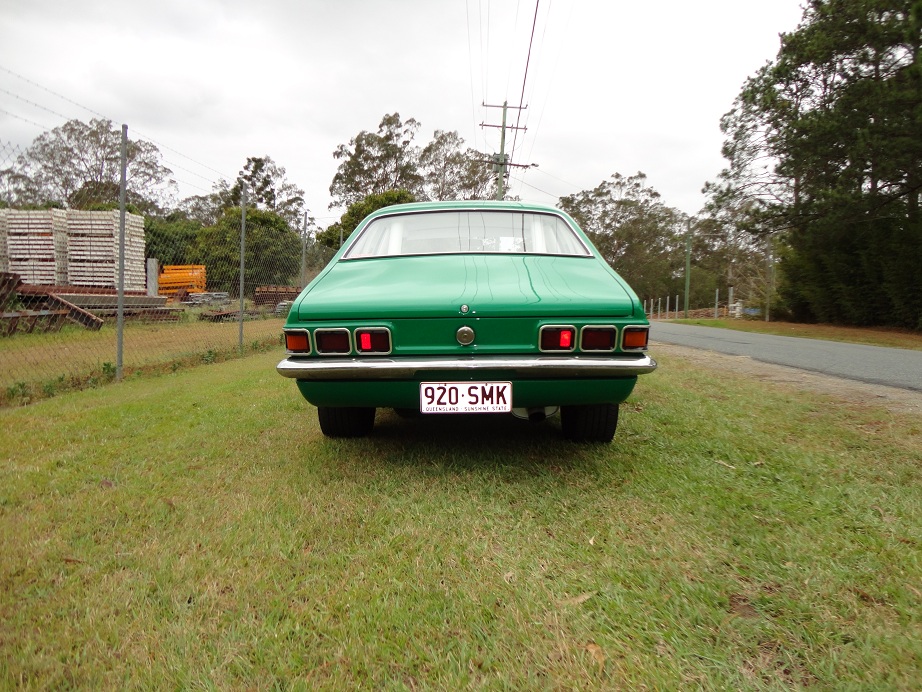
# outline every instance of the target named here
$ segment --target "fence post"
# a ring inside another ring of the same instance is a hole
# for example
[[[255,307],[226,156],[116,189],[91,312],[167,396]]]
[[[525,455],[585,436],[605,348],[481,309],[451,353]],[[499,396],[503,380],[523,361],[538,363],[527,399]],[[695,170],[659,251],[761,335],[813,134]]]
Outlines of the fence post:
[[[301,281],[300,288],[303,289],[306,284],[306,251],[307,237],[308,215],[305,211],[304,216],[302,232],[302,239],[301,270],[300,275]]]
[[[658,297],[657,302],[657,311],[658,315],[657,319],[660,320],[662,319],[662,299]]]
[[[666,318],[668,321],[669,317],[670,307],[670,302],[671,296],[667,295],[666,308]]]
[[[715,290],[715,301],[714,316],[714,320],[719,319],[719,288]]]
[[[155,258],[147,258],[146,265],[147,296],[156,297],[159,293],[159,261]]]
[[[239,288],[240,295],[239,330],[239,350],[241,357],[243,354],[243,341],[244,331],[243,326],[245,302],[244,284],[245,258],[246,199],[246,187],[245,183],[241,182],[241,220],[240,243],[240,265]]]
[[[119,246],[118,269],[117,302],[117,329],[116,380],[122,380],[123,360],[124,309],[125,303],[124,295],[125,283],[124,279],[125,271],[125,232],[126,210],[127,160],[127,134],[128,128],[127,124],[122,124],[122,130],[120,160],[119,222]]]

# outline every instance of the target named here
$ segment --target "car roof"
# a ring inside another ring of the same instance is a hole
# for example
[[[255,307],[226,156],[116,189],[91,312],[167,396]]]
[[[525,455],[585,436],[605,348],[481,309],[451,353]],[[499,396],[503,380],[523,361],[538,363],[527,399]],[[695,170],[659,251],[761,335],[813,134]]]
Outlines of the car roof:
[[[543,213],[550,213],[567,216],[561,210],[552,206],[514,201],[476,200],[456,200],[452,201],[418,202],[393,205],[379,209],[368,215],[368,219],[380,216],[398,213],[407,213],[441,211],[456,211],[477,209],[482,210],[494,210],[529,211]]]

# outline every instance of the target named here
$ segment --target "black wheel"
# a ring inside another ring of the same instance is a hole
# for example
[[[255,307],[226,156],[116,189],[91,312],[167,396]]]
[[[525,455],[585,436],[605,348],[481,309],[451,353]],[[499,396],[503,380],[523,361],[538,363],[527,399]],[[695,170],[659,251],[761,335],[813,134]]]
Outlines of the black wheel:
[[[367,407],[318,407],[318,420],[323,434],[329,437],[361,437],[369,435],[373,429],[375,418],[375,408]]]
[[[611,442],[617,428],[619,408],[618,404],[596,404],[592,405],[561,406],[561,424],[564,437],[570,440],[578,442]]]

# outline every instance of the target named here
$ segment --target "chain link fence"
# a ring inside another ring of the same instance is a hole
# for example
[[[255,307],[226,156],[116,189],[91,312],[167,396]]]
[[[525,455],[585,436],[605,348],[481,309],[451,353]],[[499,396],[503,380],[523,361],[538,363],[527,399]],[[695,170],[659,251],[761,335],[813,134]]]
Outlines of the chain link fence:
[[[303,228],[294,228],[280,216],[242,205],[227,210],[212,224],[140,213],[135,208],[126,214],[123,235],[120,209],[28,208],[16,204],[12,190],[23,147],[0,140],[0,405],[15,405],[141,373],[167,372],[281,346],[281,330],[290,305],[302,287],[328,260],[332,252],[313,243],[305,222]]]

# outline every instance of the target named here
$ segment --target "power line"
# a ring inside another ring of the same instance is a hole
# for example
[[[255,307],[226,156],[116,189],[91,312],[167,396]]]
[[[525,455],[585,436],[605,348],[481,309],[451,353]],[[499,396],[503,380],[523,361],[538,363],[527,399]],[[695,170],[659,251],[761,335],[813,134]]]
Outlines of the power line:
[[[135,133],[160,148],[168,150],[205,169],[217,174],[222,178],[234,176],[226,176],[226,174],[198,161],[168,146],[158,142],[138,131]],[[198,175],[204,179],[208,179],[207,177],[199,174],[194,175]]]
[[[530,139],[530,146],[527,154],[525,158],[531,158],[541,125],[543,121],[543,116],[550,96],[551,86],[556,75],[561,53],[559,43],[556,53],[548,82],[548,88],[543,100],[538,102],[538,118],[536,126],[533,129],[533,133]],[[550,19],[550,4],[548,4],[542,32],[541,41],[542,45],[547,45],[547,36],[548,28],[551,24]],[[569,4],[570,12],[563,24],[563,35],[567,34],[572,17],[573,7]],[[532,119],[531,113],[529,116],[528,120]],[[543,52],[539,54],[543,57]]]
[[[490,44],[490,1],[487,0],[486,29],[486,41],[484,46],[483,14],[481,9],[480,13],[481,17],[480,27],[482,84],[482,95],[485,100],[488,92],[489,82],[489,60],[484,60],[484,50],[489,58]]]
[[[576,184],[553,175],[542,169],[538,169],[541,173],[547,176],[564,183],[574,188],[579,187]]]
[[[17,78],[35,87],[90,113],[99,117],[106,119],[111,119],[106,116],[65,96],[58,93],[24,76],[9,69],[0,64],[0,69]],[[61,117],[68,118],[59,114],[55,113]]]
[[[7,109],[0,108],[0,113],[3,113],[9,116],[40,128],[44,130],[50,129],[45,126],[29,119],[6,110]]]
[[[212,178],[208,177],[184,167],[174,162],[164,159],[164,163],[169,165],[174,168],[178,169],[209,182],[213,182]]]
[[[553,193],[548,192],[535,186],[528,183],[521,179],[519,179],[518,182],[523,185],[527,187],[531,188],[537,191],[554,198],[559,198],[559,196]]]
[[[199,185],[177,177],[173,177],[173,182],[180,183],[187,187],[196,189],[201,191],[209,195],[212,191],[202,187]]]
[[[46,87],[0,64],[1,70],[55,97],[73,105],[105,120],[113,121],[114,119],[107,116]],[[134,130],[135,134],[160,148],[168,150],[199,166],[216,174],[223,178],[228,176],[224,173],[215,169],[145,135],[141,132]],[[70,120],[69,117],[40,104],[36,103],[5,89],[0,89],[4,93],[65,120]],[[208,181],[208,177],[183,169]],[[40,125],[44,129],[49,129]]]
[[[474,87],[473,62],[473,58],[471,38],[470,13],[470,0],[466,0],[465,4],[466,16],[469,62],[469,78],[471,95],[472,115],[472,120],[476,126],[476,101]]]
[[[516,127],[512,149],[512,156],[515,152],[517,143],[517,134],[519,127],[521,115],[523,108],[525,90],[530,63],[535,31],[538,15],[538,11],[540,0],[536,0],[535,6],[535,10],[531,32],[524,74],[516,123]]]
[[[0,88],[0,92],[4,93],[12,97],[29,105],[52,114],[56,116],[67,120],[66,116],[42,105],[25,98],[19,95],[2,88]]]

